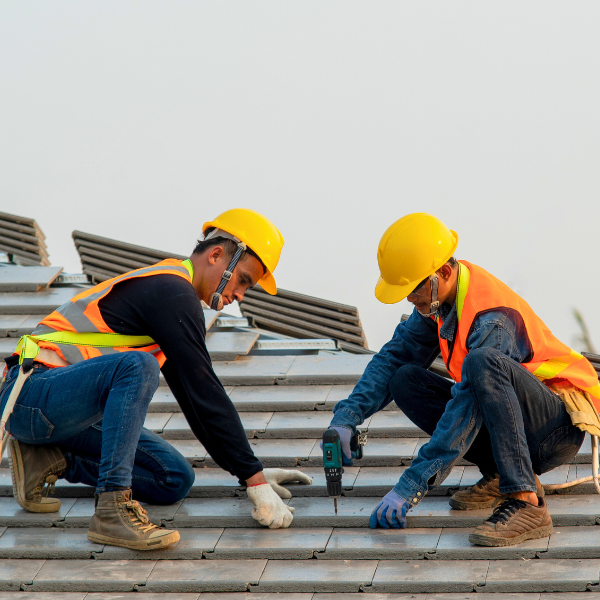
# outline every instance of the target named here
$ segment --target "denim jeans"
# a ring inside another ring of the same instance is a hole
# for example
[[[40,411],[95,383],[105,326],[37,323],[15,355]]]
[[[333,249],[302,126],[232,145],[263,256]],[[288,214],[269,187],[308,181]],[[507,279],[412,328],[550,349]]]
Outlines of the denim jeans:
[[[185,497],[194,482],[194,471],[184,457],[166,441],[143,427],[149,404],[158,386],[159,366],[155,358],[144,352],[131,351],[94,358],[69,366],[50,369],[38,364],[25,384],[6,427],[16,439],[31,444],[50,444],[58,446],[66,456],[67,467],[63,476],[67,481],[94,486],[97,493],[121,489],[132,488],[134,499],[156,504],[171,504]],[[9,371],[6,384],[0,396],[0,411],[4,406],[18,373],[18,366]]]
[[[567,462],[576,455],[584,439],[584,432],[573,426],[561,400],[520,364],[493,348],[480,348],[470,352],[465,359],[464,370],[468,384],[464,385],[453,383],[421,367],[406,365],[400,368],[390,382],[390,392],[399,407],[418,426],[433,437],[422,449],[395,488],[400,495],[415,504],[427,489],[428,482],[434,477],[436,486],[446,477],[452,467],[461,456],[476,464],[484,474],[500,474],[500,492],[536,491],[534,473],[539,475]]]

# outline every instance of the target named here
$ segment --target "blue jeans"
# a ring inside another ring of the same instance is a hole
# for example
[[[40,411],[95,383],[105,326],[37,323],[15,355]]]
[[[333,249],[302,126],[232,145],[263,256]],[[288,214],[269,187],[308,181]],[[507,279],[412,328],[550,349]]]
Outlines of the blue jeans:
[[[132,488],[134,499],[154,504],[171,504],[184,498],[193,484],[195,476],[193,470],[185,458],[166,441],[143,427],[149,404],[158,386],[159,366],[155,358],[144,352],[131,351],[89,359],[70,366],[51,369],[38,364],[25,384],[6,427],[16,439],[31,444],[51,444],[59,447],[66,456],[67,467],[63,476],[67,481],[94,486],[97,493]],[[12,367],[7,377],[7,383],[0,396],[0,411],[4,406],[18,373],[18,367]]]
[[[426,491],[429,479],[436,477],[435,484],[439,484],[461,456],[476,464],[484,474],[500,474],[500,492],[536,491],[534,473],[539,475],[567,462],[576,455],[584,439],[584,432],[573,426],[562,401],[520,364],[493,348],[480,348],[470,352],[465,359],[463,370],[466,375],[467,385],[457,384],[453,391],[453,383],[421,367],[406,365],[397,370],[390,383],[390,392],[400,409],[418,426],[432,436],[430,443],[423,447],[414,463],[405,473],[395,489],[407,499]]]

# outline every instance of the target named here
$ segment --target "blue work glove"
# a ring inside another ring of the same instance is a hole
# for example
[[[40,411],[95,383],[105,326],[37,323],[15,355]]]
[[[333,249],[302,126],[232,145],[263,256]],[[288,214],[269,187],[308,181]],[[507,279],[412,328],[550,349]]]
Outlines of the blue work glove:
[[[406,513],[410,508],[410,504],[402,498],[392,489],[382,500],[379,504],[373,511],[371,515],[369,524],[370,528],[376,529],[378,526],[386,529],[393,528],[406,528]]]
[[[350,446],[351,439],[353,434],[351,430],[344,427],[333,426],[328,428],[336,430],[339,434],[342,452],[342,466],[353,466],[352,454]],[[322,450],[323,446],[323,442],[321,439],[320,447]]]

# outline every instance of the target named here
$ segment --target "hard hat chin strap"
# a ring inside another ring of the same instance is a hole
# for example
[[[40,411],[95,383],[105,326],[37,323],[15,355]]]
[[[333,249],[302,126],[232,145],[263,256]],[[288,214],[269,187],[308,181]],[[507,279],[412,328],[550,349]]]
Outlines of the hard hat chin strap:
[[[431,299],[429,313],[424,313],[417,310],[421,316],[428,317],[434,316],[438,313],[439,305],[438,296],[437,298],[439,280],[438,279],[437,274],[430,275]]]
[[[211,309],[218,311],[222,310],[224,306],[222,295],[222,293],[233,274],[234,269],[246,250],[246,245],[244,242],[238,241],[238,246],[236,251],[227,268],[224,272],[216,292],[211,295],[210,304]]]

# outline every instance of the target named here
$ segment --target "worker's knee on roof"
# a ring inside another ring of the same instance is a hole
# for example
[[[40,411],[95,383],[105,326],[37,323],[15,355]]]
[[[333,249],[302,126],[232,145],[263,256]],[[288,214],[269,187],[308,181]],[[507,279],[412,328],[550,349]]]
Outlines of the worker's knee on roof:
[[[491,369],[497,369],[498,365],[497,361],[501,357],[506,358],[506,355],[494,348],[486,347],[473,349],[464,357],[463,368],[470,383],[476,382],[482,373]]]
[[[183,500],[187,496],[195,481],[195,473],[192,467],[186,459],[182,457],[177,469],[169,474],[168,490],[172,497],[170,502],[164,502],[170,504]]]
[[[414,385],[418,383],[418,373],[423,370],[422,368],[414,365],[402,365],[390,379],[389,388],[390,392],[395,402],[401,408],[404,401],[413,398],[412,390]]]
[[[122,353],[119,365],[121,372],[127,376],[134,375],[137,381],[146,385],[149,389],[153,391],[157,388],[159,383],[160,367],[158,361],[150,354],[146,352],[136,351],[130,351]]]

